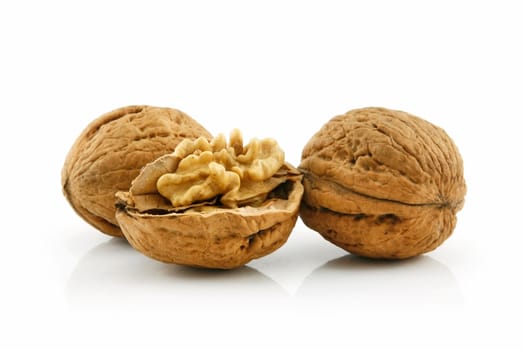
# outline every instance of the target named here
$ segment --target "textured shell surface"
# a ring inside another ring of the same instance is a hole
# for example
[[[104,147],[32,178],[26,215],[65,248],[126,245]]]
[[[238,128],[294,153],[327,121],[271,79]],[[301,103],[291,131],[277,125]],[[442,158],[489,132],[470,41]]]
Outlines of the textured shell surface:
[[[463,161],[456,146],[444,130],[423,119],[404,112],[381,108],[365,108],[353,110],[331,119],[314,135],[304,148],[299,168],[304,174],[305,194],[301,211],[303,221],[330,241],[353,253],[370,257],[385,258],[404,258],[421,254],[436,248],[452,233],[456,220],[456,214],[463,206],[466,189],[463,173]]]
[[[127,106],[102,115],[87,126],[74,143],[67,156],[62,171],[62,183],[63,193],[75,211],[87,222],[104,233],[114,236],[123,236],[115,217],[115,192],[129,189],[131,182],[139,173],[143,166],[164,154],[172,152],[179,142],[186,138],[211,137],[208,131],[196,121],[184,113],[175,109],[150,106]]]

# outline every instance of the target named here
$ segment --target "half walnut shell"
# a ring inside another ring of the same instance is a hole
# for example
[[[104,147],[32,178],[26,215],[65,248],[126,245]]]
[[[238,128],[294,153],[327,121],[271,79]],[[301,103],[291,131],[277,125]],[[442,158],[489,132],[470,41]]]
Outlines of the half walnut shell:
[[[275,166],[275,159],[280,158],[268,153],[272,149],[260,144],[251,148],[252,143],[246,147],[239,146],[239,139],[233,137],[227,146],[223,137],[219,136],[210,143],[203,138],[181,143],[172,154],[163,156],[143,168],[128,192],[117,192],[117,220],[125,236],[133,247],[144,254],[159,261],[199,267],[225,269],[239,267],[254,259],[267,255],[282,246],[287,240],[296,222],[303,192],[302,176],[298,170],[283,161],[270,176],[267,170]],[[248,169],[256,170],[257,166],[261,166],[257,181],[251,180]],[[165,182],[175,179],[174,184],[180,188],[170,188]],[[225,184],[216,184],[216,178],[223,176]],[[255,157],[247,162],[246,156]],[[253,148],[258,150],[254,156]],[[237,177],[235,181],[228,179]]]

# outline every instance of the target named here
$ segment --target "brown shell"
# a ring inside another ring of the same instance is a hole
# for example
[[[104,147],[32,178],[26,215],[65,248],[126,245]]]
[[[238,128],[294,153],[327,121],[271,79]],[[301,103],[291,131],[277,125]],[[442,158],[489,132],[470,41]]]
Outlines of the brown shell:
[[[74,143],[66,158],[62,171],[62,181],[63,193],[76,212],[87,222],[104,233],[114,236],[123,236],[115,217],[115,192],[129,189],[132,180],[136,177],[143,166],[164,154],[171,152],[183,138],[211,137],[208,131],[193,119],[179,110],[149,106],[129,106],[112,111],[97,118],[87,126]]]
[[[284,196],[281,194],[265,201],[260,207],[246,206],[233,209],[219,207],[200,212],[182,212],[156,213],[142,212],[137,209],[129,192],[120,192],[116,195],[119,199],[116,217],[125,236],[133,247],[149,257],[165,262],[207,268],[228,269],[241,266],[253,259],[264,256],[276,250],[286,242],[296,222],[303,191],[301,176],[296,173],[282,186],[286,187]]]
[[[457,148],[444,130],[420,118],[401,111],[396,111],[383,108],[364,108],[350,111],[329,121],[315,134],[304,148],[299,168],[304,174],[305,193],[300,214],[306,225],[317,231],[328,240],[346,250],[359,255],[376,258],[407,258],[433,250],[450,236],[455,226],[457,213],[463,206],[466,189],[463,173],[463,163]]]

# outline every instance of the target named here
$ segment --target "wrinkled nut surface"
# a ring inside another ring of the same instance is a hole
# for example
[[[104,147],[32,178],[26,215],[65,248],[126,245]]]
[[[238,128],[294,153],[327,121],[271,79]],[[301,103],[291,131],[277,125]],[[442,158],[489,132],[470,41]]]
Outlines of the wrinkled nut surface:
[[[66,158],[62,171],[62,186],[64,195],[77,213],[87,222],[104,233],[114,236],[123,236],[115,217],[115,192],[128,190],[132,181],[144,165],[165,154],[172,152],[181,140],[188,138],[211,137],[208,131],[193,119],[179,110],[149,106],[128,106],[109,112],[96,119],[85,128],[73,145]]]
[[[311,139],[304,148],[299,168],[303,173],[305,190],[300,215],[305,224],[318,232],[329,241],[354,254],[375,258],[398,259],[416,256],[434,249],[440,245],[451,235],[456,223],[456,214],[463,206],[466,189],[463,173],[463,163],[457,148],[444,130],[422,119],[404,112],[380,108],[365,108],[351,111],[330,120]]]
[[[129,192],[117,192],[117,219],[126,237],[133,247],[150,257],[164,262],[201,267],[226,269],[241,266],[253,259],[269,254],[285,243],[295,224],[303,192],[300,173],[284,161],[284,153],[273,139],[253,140],[244,147],[241,134],[235,129],[228,144],[222,134],[209,142],[204,138],[182,141],[173,153],[163,156],[144,167],[132,184]]]
[[[174,157],[181,159],[175,172],[162,175],[157,182],[157,189],[160,194],[171,201],[173,207],[182,207],[220,196],[221,204],[232,209],[240,205],[247,205],[259,200],[265,200],[264,196],[284,181],[286,177],[274,176],[284,164],[284,153],[273,139],[253,140],[245,147],[235,147],[242,144],[242,137],[237,129],[231,133],[229,147],[227,147],[225,137],[221,134],[210,143],[205,138],[201,138],[194,142],[190,140],[183,141],[174,152]]]

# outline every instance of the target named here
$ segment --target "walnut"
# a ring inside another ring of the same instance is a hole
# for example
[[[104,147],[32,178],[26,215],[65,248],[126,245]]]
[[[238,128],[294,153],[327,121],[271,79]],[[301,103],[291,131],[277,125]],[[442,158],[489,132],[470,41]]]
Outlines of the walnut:
[[[204,138],[182,141],[171,154],[165,155],[144,167],[132,184],[129,191],[117,193],[118,203],[117,219],[126,237],[132,246],[146,255],[164,262],[202,267],[226,269],[242,266],[251,260],[269,254],[285,243],[295,224],[303,191],[300,172],[284,161],[284,153],[273,139],[253,140],[244,147],[241,133],[235,129],[228,144],[223,134],[210,141]]]
[[[112,111],[97,118],[87,126],[74,143],[66,158],[62,171],[62,181],[63,193],[75,211],[87,222],[104,233],[114,236],[123,236],[115,217],[115,195],[117,191],[128,190],[132,180],[136,177],[143,166],[162,155],[172,152],[181,140],[188,138],[211,137],[207,130],[190,117],[182,112],[174,109],[148,106],[129,106]]]
[[[401,111],[390,110],[383,108],[366,108],[349,111],[328,121],[311,139],[304,148],[299,169],[303,172],[305,192],[300,215],[305,224],[318,232],[329,241],[354,254],[375,258],[399,259],[415,256],[432,250],[440,245],[451,235],[456,223],[456,213],[463,207],[466,187],[463,175],[463,163],[457,148],[444,130],[420,118]]]
[[[231,208],[237,207],[239,203],[248,204],[250,200],[265,195],[284,181],[286,177],[272,177],[281,168],[284,162],[284,153],[273,139],[253,140],[244,148],[235,148],[239,139],[242,146],[242,139],[238,130],[234,130],[230,138],[230,147],[226,147],[225,138],[221,135],[209,143],[203,138],[196,141],[184,140],[174,152],[174,157],[181,159],[175,172],[162,175],[157,182],[157,190],[163,196],[169,199],[174,207],[186,206],[198,202],[219,196],[221,204]],[[192,153],[187,153],[188,149],[192,149]]]

